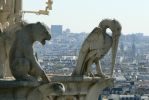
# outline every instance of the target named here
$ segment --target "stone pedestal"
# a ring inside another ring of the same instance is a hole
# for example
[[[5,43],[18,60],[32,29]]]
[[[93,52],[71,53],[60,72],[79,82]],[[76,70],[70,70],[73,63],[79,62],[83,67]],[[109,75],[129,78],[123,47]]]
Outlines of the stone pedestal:
[[[47,100],[48,95],[52,100],[52,98],[50,96],[51,92],[54,95],[58,95],[58,96],[62,94],[65,90],[64,85],[60,83],[56,83],[50,82],[51,83],[42,84],[39,82],[33,82],[23,81],[7,80],[0,80],[0,100]]]
[[[106,78],[94,77],[78,76],[52,76],[51,78],[52,82],[59,82],[63,83],[65,87],[65,92],[61,95],[63,96],[59,96],[53,95],[51,94],[53,98],[53,99],[50,100],[98,100],[98,98],[104,88],[108,87],[112,87],[113,85],[113,81],[115,81],[111,78]]]
[[[41,85],[35,82],[18,81],[12,80],[0,80],[0,100],[39,100],[46,100],[40,97],[44,95],[48,93],[49,93],[49,100],[98,100],[98,98],[104,88],[113,86],[113,79],[109,78],[103,78],[105,79],[98,77],[93,77],[75,76],[76,77],[68,76],[50,76],[52,83],[46,84],[45,85]],[[63,88],[63,89],[60,89],[60,92],[53,91],[47,92],[48,89],[47,86],[53,87],[52,82],[54,84],[58,84],[59,82],[64,84],[62,85],[52,88],[58,91],[60,86],[64,87]],[[65,86],[65,91],[63,94],[64,89]],[[42,92],[41,90],[42,88]],[[61,92],[62,94],[60,94]]]

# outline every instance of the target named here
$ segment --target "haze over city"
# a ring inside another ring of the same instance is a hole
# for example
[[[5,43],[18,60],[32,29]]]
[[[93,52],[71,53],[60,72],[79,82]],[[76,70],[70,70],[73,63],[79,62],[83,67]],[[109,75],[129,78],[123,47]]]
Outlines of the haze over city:
[[[49,16],[45,16],[41,15],[40,16],[33,14],[25,14],[23,18],[29,22],[33,22],[40,21],[45,23],[50,26],[51,25],[59,24],[64,26],[64,29],[69,28],[70,28],[72,32],[91,32],[94,27],[98,26],[99,23],[102,19],[107,18],[114,18],[118,20],[122,25],[122,32],[123,34],[140,33],[144,33],[145,35],[149,35],[149,28],[148,30],[149,22],[149,15],[148,10],[149,8],[148,3],[149,5],[149,0],[53,0],[52,11],[51,9],[50,14]],[[24,0],[23,10],[38,10],[45,9],[45,2],[46,0],[36,0],[30,0],[28,3],[28,0]]]

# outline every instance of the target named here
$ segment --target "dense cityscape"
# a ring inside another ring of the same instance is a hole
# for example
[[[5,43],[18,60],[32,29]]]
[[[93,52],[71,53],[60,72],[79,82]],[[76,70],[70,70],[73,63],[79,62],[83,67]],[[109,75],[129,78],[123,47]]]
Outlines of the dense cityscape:
[[[147,14],[149,7],[149,0],[125,0],[121,1],[103,0],[47,0],[24,0],[0,0],[0,100],[149,100],[149,32],[148,28],[149,24],[149,14]]]
[[[149,64],[149,36],[144,36],[143,33],[134,33],[126,35],[122,34],[120,38],[119,46],[117,54],[114,78],[115,76],[115,84],[114,88],[106,88],[103,92],[103,98],[107,98],[107,94],[109,98],[113,98],[113,96],[116,98],[122,98],[119,100],[141,100],[149,100],[147,99],[142,99],[144,98],[148,98],[149,90],[149,68],[148,70]],[[63,30],[63,26],[61,25],[52,25],[51,28],[52,38],[51,40],[47,42],[45,46],[43,46],[39,43],[38,42],[34,44],[34,50],[37,58],[40,63],[45,70],[47,74],[48,74],[72,75],[71,74],[76,65],[78,54],[79,56],[79,51],[83,42],[88,35],[89,34],[84,32],[80,33],[74,33],[69,29]],[[111,72],[111,51],[109,51],[107,55],[101,60],[101,64],[103,72],[107,75]],[[95,65],[92,65],[92,71],[94,74],[95,70]],[[129,99],[124,99],[126,98],[131,98]],[[110,99],[108,100],[112,100],[114,99]],[[108,94],[113,94],[111,95]]]

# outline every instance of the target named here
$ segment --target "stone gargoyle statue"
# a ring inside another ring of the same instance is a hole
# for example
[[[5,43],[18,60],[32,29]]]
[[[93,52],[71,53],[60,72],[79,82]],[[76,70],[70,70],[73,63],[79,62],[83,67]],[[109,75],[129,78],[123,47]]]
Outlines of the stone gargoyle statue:
[[[33,91],[29,92],[28,97],[27,95],[27,100],[51,100],[52,97],[48,96],[51,94],[62,95],[60,94],[64,93],[65,89],[64,85],[61,83],[57,83],[53,82],[52,84],[52,82],[50,83],[44,84],[34,89]]]
[[[121,27],[120,23],[116,20],[115,19],[113,20],[109,19],[105,19],[100,22],[99,27],[94,28],[93,30],[88,36],[85,40],[81,48],[78,59],[76,67],[72,75],[89,75],[91,66],[94,62],[96,66],[97,76],[104,77],[105,77],[104,73],[102,71],[101,66],[99,60],[103,58],[108,51],[112,48],[112,70],[111,75],[113,75],[113,73],[115,62],[116,54],[118,46],[119,38],[121,34]],[[112,36],[109,35],[106,31],[107,28],[111,29],[112,33]],[[93,75],[92,73],[91,75]]]
[[[43,24],[39,22],[35,23],[26,25],[22,28],[16,32],[15,39],[11,47],[9,55],[9,63],[12,74],[15,78],[16,80],[29,81],[38,81],[39,78],[43,80],[42,81],[47,83],[48,82],[50,81],[47,77],[44,71],[40,66],[40,64],[39,64],[34,56],[33,50],[33,46],[32,48],[34,42],[37,41],[41,42],[44,45],[46,42],[46,40],[50,40],[51,38],[51,34],[50,36],[49,31],[47,27]]]

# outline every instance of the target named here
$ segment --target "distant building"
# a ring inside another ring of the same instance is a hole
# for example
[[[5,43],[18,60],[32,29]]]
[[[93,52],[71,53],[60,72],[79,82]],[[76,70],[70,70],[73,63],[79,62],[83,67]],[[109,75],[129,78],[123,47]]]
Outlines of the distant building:
[[[62,34],[63,26],[61,25],[51,25],[51,32],[53,36],[56,36]]]
[[[72,31],[68,28],[62,33],[70,33]]]
[[[136,47],[134,43],[132,45],[132,56],[135,57],[136,55]]]
[[[124,52],[124,45],[122,41],[120,44],[120,49],[123,54]]]

